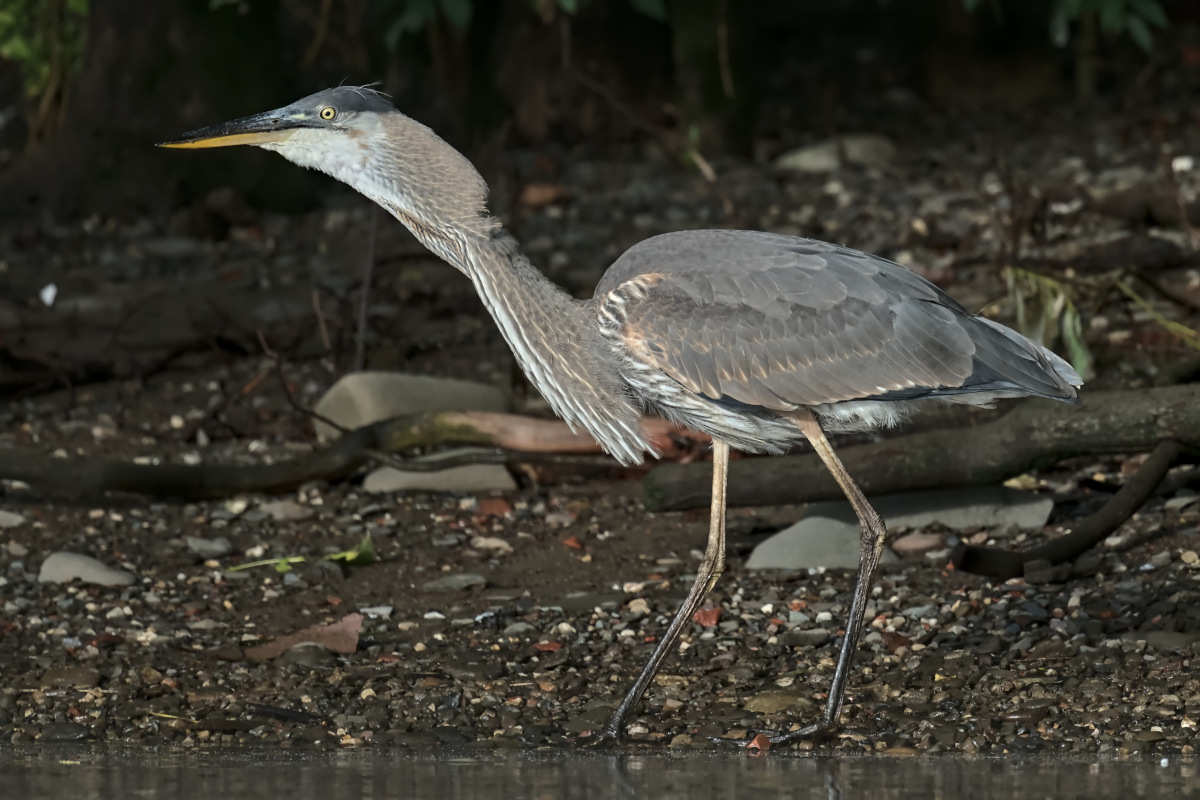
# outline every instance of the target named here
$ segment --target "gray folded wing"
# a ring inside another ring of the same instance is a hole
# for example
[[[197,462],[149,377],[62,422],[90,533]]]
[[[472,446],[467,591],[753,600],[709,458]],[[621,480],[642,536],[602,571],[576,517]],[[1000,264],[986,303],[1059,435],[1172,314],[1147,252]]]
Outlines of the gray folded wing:
[[[655,237],[632,248],[613,265],[597,288],[597,301],[619,310],[621,334],[630,356],[651,364],[692,391],[715,400],[729,400],[776,410],[861,399],[904,399],[971,392],[1038,395],[1060,399],[1073,399],[1080,378],[1061,359],[1003,326],[973,316],[936,287],[912,271],[883,259],[829,244],[779,235],[739,231],[692,231]]]

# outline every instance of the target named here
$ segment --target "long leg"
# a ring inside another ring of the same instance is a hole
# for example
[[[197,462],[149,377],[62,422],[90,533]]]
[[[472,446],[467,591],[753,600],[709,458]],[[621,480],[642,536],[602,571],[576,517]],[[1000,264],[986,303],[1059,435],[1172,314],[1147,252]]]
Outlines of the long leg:
[[[860,564],[843,642],[840,650],[823,717],[820,721],[795,732],[774,737],[771,742],[778,744],[820,736],[833,730],[839,724],[845,689],[860,634],[869,593],[873,583],[884,544],[886,532],[883,520],[870,505],[832,448],[814,414],[808,408],[794,414],[797,425],[836,480],[854,509],[860,521]]]
[[[603,740],[616,740],[622,737],[626,719],[641,699],[666,657],[674,648],[681,634],[724,570],[725,562],[725,503],[729,453],[729,444],[714,439],[713,444],[713,468],[712,497],[708,543],[695,580],[686,598],[637,679],[609,720],[599,738]]]

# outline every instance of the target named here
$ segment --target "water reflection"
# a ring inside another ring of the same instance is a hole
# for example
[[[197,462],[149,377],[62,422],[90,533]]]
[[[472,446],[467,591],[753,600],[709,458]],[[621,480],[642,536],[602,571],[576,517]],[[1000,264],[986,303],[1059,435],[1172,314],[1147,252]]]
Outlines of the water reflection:
[[[1200,777],[1192,760],[1117,761],[938,757],[906,759],[720,755],[627,754],[611,755],[557,751],[419,755],[379,750],[325,754],[237,751],[103,753],[90,750],[42,750],[37,752],[0,754],[0,798],[171,798],[175,800],[264,800],[275,797],[304,800],[419,798],[528,798],[532,800],[616,800],[686,798],[792,798],[902,800],[917,798],[936,800],[1033,800],[1052,797],[1057,800],[1150,797],[1200,797]]]

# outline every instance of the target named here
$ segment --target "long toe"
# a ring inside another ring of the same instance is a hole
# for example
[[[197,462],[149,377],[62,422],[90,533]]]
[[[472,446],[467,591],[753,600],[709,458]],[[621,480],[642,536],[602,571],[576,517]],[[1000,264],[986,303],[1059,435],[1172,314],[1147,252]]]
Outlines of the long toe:
[[[780,734],[768,734],[771,745],[784,745],[802,741],[819,740],[832,734],[838,727],[837,723],[824,719],[818,722],[798,730]]]
[[[605,749],[618,747],[623,744],[623,737],[618,729],[611,728],[607,726],[599,731],[593,732],[590,736],[582,737],[576,740],[576,746],[581,748],[596,749]]]

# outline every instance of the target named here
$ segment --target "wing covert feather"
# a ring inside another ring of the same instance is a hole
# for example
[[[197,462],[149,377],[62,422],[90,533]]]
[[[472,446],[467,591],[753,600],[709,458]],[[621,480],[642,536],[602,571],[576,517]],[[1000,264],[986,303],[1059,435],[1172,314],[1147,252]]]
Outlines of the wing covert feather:
[[[872,397],[922,388],[959,387],[972,375],[976,346],[965,322],[971,319],[959,305],[915,273],[886,260],[831,245],[785,236],[735,231],[695,231],[656,237],[632,248],[612,266],[597,288],[597,302],[620,298],[620,334],[630,355],[655,367],[698,395],[779,410]]]

